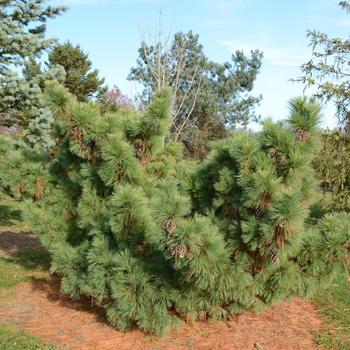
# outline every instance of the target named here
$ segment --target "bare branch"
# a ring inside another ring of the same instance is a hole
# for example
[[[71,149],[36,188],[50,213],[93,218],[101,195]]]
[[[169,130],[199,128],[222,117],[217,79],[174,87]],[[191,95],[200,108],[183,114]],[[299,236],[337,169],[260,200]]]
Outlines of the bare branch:
[[[197,66],[191,80],[192,82],[188,89],[185,92],[179,105],[177,110],[176,111],[173,116],[173,124],[176,124],[176,120],[181,111],[183,105],[185,101],[195,84],[197,75],[198,75],[202,72],[201,71],[202,66],[199,62]],[[202,77],[202,75],[200,74],[200,81],[201,83]],[[197,91],[199,88],[200,84],[197,87]]]
[[[177,141],[188,121],[195,107],[199,92],[201,89],[202,80],[202,76],[201,74],[199,83],[194,97],[191,108],[182,124],[181,125],[179,129],[178,127],[175,137],[175,141]]]

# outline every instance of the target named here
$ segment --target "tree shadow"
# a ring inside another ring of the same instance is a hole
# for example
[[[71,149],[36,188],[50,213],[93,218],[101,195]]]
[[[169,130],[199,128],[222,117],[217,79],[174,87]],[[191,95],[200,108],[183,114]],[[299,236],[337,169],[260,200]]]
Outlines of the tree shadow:
[[[40,269],[46,271],[48,271],[50,267],[50,257],[49,253],[44,250],[40,251],[20,251],[9,257],[1,257],[0,259],[11,263],[19,265],[26,270]]]
[[[0,232],[0,255],[4,256],[13,256],[17,254],[33,251],[39,252],[44,250],[38,238],[30,233],[22,231],[17,232],[9,230]]]
[[[21,220],[21,211],[17,209],[13,208],[13,206],[9,205],[1,204],[0,207],[0,225],[3,226],[13,226]]]
[[[311,205],[309,209],[309,216],[307,219],[307,223],[311,224],[313,225],[318,223],[320,219],[322,219],[324,216],[328,211],[324,206],[322,203],[315,203]]]
[[[39,269],[39,268],[45,271],[49,270],[50,264],[50,255],[43,247],[37,237],[27,232],[22,232],[4,231],[0,233],[0,260],[18,265],[27,270]]]
[[[46,279],[34,277],[31,278],[32,282],[32,287],[33,291],[38,291],[43,292],[48,300],[54,302],[58,302],[59,306],[64,307],[78,311],[82,311],[87,312],[93,315],[96,321],[113,328],[112,326],[108,325],[105,313],[103,309],[92,302],[92,298],[82,295],[77,299],[73,299],[68,295],[62,292],[61,288],[61,278],[56,275],[51,275],[50,279]]]

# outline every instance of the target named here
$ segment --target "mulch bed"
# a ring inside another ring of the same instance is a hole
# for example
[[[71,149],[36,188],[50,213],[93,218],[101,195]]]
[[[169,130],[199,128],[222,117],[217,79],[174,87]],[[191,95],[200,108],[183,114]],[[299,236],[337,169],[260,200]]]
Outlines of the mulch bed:
[[[322,323],[312,303],[301,299],[294,299],[292,303],[284,303],[271,308],[260,315],[247,313],[240,316],[235,321],[225,322],[198,322],[192,326],[186,325],[180,330],[172,332],[170,336],[159,339],[147,336],[137,330],[125,333],[119,332],[106,324],[104,319],[91,307],[87,303],[74,302],[60,294],[57,281],[52,279],[51,283],[43,283],[36,285],[25,284],[18,288],[10,299],[4,300],[0,305],[0,322],[14,325],[19,329],[41,337],[44,341],[59,345],[63,348],[76,349],[94,349],[105,350],[110,349],[127,350],[131,349],[164,350],[197,349],[204,350],[215,349],[230,350],[235,349],[239,350],[252,349],[280,350],[297,349],[303,350],[322,349],[313,342],[312,332],[321,329]]]
[[[246,313],[229,322],[198,322],[193,325],[184,325],[180,330],[174,331],[168,336],[160,339],[143,334],[140,330],[135,330],[124,333],[118,331],[107,324],[103,316],[86,301],[75,302],[59,292],[59,280],[52,277],[50,281],[31,284],[23,284],[15,289],[11,295],[0,302],[0,323],[12,325],[18,329],[41,337],[44,341],[57,345],[60,349],[99,350],[190,350],[250,350],[307,350],[322,349],[313,341],[312,332],[322,330],[322,319],[311,302],[297,298],[270,308],[259,315]],[[41,249],[40,245],[34,236],[26,235],[18,236],[14,233],[2,233],[0,235],[0,254],[7,255],[20,249]]]

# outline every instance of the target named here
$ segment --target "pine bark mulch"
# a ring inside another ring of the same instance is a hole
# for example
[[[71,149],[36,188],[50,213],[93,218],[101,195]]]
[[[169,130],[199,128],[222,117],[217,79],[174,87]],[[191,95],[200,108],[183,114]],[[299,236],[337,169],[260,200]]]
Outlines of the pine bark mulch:
[[[53,279],[49,282],[39,283],[35,285],[25,284],[18,287],[11,298],[7,298],[0,303],[0,322],[13,325],[18,329],[41,337],[44,341],[58,345],[62,348],[88,350],[92,349],[107,350],[113,349],[118,350],[186,350],[190,349],[207,350],[235,350],[261,349],[268,350],[306,350],[321,349],[313,340],[311,332],[322,329],[322,322],[314,306],[311,302],[296,298],[290,303],[284,303],[271,308],[259,315],[246,313],[229,322],[198,322],[192,326],[186,325],[181,329],[164,338],[158,339],[148,336],[137,330],[130,331],[126,333],[119,332],[105,323],[103,317],[89,304],[81,302],[74,302],[59,293],[59,282]]]
[[[172,332],[169,336],[159,339],[144,334],[138,330],[134,330],[124,333],[117,331],[106,323],[103,315],[86,301],[73,301],[59,292],[59,280],[52,277],[49,281],[23,284],[14,290],[10,297],[0,300],[0,322],[14,326],[19,330],[42,337],[43,341],[57,345],[60,349],[99,350],[246,350],[314,350],[322,348],[313,341],[312,332],[322,330],[322,320],[315,307],[311,302],[297,298],[270,308],[259,315],[246,313],[229,322],[198,322],[193,325],[184,325],[181,329]],[[0,256],[9,255],[17,251],[41,249],[39,243],[34,236],[1,232],[0,237]]]

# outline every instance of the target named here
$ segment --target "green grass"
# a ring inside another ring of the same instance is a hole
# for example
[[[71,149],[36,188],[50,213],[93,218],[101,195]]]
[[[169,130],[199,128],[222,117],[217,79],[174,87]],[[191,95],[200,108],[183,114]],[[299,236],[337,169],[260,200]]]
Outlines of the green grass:
[[[324,330],[316,333],[315,335],[316,341],[324,347],[324,349],[335,350],[350,350],[350,284],[348,280],[345,278],[340,278],[326,290],[320,291],[314,299],[323,316],[325,316],[325,325]]]
[[[37,337],[33,336],[17,331],[11,327],[5,326],[0,324],[0,349],[3,350],[54,350],[58,348],[50,345],[45,344]]]
[[[49,261],[49,256],[47,252],[43,251],[20,251],[9,257],[0,257],[0,289],[10,289],[22,283],[31,281],[34,279],[40,279],[48,277]],[[0,229],[20,233],[26,230],[21,221],[21,212],[17,203],[9,199],[0,199]]]
[[[16,253],[10,257],[0,257],[0,299],[11,293],[12,288],[16,287],[22,283],[40,280],[48,277],[49,261],[49,256],[47,252],[43,251],[24,251]],[[6,325],[0,324],[0,350],[53,350],[58,348],[45,344],[37,337],[26,334]],[[16,232],[27,231],[21,221],[21,213],[15,202],[8,200],[0,200],[0,229]]]
[[[28,251],[26,252],[18,252],[13,256],[8,258],[0,257],[0,289],[3,288],[8,289],[16,286],[21,283],[28,282],[39,279],[43,279],[48,277],[49,257],[45,251],[41,252]]]
[[[10,228],[12,230],[16,231],[21,230],[25,230],[25,228],[21,220],[21,211],[19,207],[19,204],[12,200],[3,198],[1,199],[0,200],[0,227],[4,229]]]

